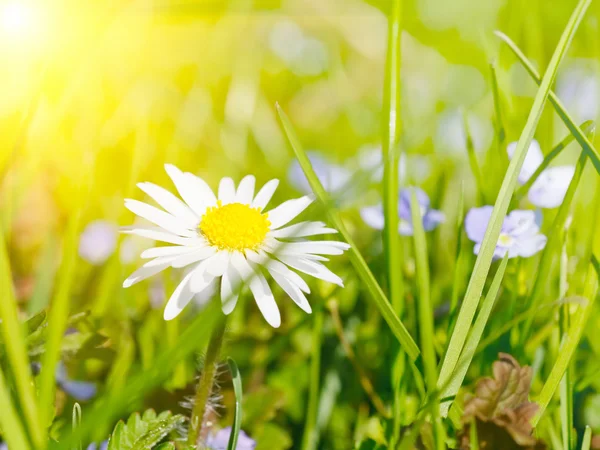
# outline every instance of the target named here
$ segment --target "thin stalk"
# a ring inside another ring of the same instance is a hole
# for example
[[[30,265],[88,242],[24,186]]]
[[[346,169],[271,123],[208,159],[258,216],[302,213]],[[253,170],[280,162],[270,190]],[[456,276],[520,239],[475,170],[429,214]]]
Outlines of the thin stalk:
[[[398,171],[400,156],[399,139],[401,127],[400,98],[401,21],[402,5],[402,0],[393,0],[391,16],[389,20],[388,31],[388,41],[383,100],[383,113],[382,160],[384,164],[383,191],[385,220],[384,225],[384,243],[391,303],[398,316],[401,316],[403,305],[402,252],[400,238],[398,232],[398,192],[399,188]]]
[[[188,434],[188,445],[199,445],[206,439],[208,430],[204,427],[205,417],[208,408],[207,407],[213,390],[215,373],[226,329],[226,316],[218,322],[213,330],[208,346],[204,363],[204,367],[198,384],[193,407]]]
[[[564,450],[571,450],[573,447],[573,387],[572,368],[569,364],[560,384],[560,411],[562,430],[563,446]],[[559,294],[559,298],[564,298],[567,293],[568,286],[567,282],[568,268],[567,239],[568,229],[566,226],[563,235],[563,246],[560,259]],[[561,313],[559,317],[559,325],[560,335],[564,336],[570,332],[570,304],[564,304],[561,309]]]
[[[345,335],[339,312],[337,301],[333,300],[328,302],[327,306],[330,311],[334,327],[334,328],[346,355],[353,366],[363,389],[369,398],[372,404],[378,412],[378,413],[384,417],[389,417],[389,413],[383,402],[376,392],[363,367],[358,362],[355,354],[350,344]]]
[[[320,386],[321,348],[322,334],[324,315],[322,309],[319,308],[315,313],[313,328],[310,375],[309,398],[307,412],[307,416],[302,443],[302,450],[314,450],[317,448],[318,440],[317,419],[318,413]]]
[[[467,113],[463,111],[463,127],[465,135],[469,164],[474,177],[478,193],[478,197],[482,205],[486,203],[485,184],[484,185],[482,174],[477,157],[473,141],[469,131]]]

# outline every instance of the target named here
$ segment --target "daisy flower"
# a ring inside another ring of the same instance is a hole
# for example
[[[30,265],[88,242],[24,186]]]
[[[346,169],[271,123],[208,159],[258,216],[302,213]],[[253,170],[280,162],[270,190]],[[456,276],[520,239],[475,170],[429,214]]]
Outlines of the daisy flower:
[[[264,211],[278,185],[278,180],[270,180],[255,194],[255,177],[251,175],[244,177],[236,188],[233,180],[227,177],[220,180],[217,196],[204,180],[194,175],[167,164],[165,168],[183,201],[168,191],[152,183],[141,183],[137,186],[154,200],[163,210],[137,200],[127,199],[124,204],[130,211],[157,226],[151,227],[136,226],[125,229],[124,232],[171,244],[147,249],[140,256],[150,260],[127,278],[122,286],[126,288],[170,267],[179,268],[190,268],[167,302],[164,312],[164,320],[171,320],[180,313],[196,294],[208,288],[215,280],[219,281],[223,312],[228,315],[235,307],[242,285],[247,283],[263,316],[270,325],[277,327],[281,324],[280,314],[272,292],[265,276],[266,271],[300,308],[310,314],[311,308],[305,295],[310,292],[307,283],[296,271],[342,286],[342,280],[322,264],[328,258],[321,255],[339,255],[349,248],[348,244],[336,241],[308,241],[305,237],[338,232],[321,222],[308,221],[287,225],[312,203],[313,197],[305,196],[287,201],[268,211]]]

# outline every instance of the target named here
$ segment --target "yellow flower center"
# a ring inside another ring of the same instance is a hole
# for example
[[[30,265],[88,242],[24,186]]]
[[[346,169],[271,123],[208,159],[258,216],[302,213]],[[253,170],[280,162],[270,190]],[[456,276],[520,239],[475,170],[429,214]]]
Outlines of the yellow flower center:
[[[260,208],[253,208],[249,205],[238,203],[223,205],[219,200],[216,206],[208,208],[203,216],[199,226],[200,231],[210,244],[222,250],[239,251],[256,250],[264,240],[271,224],[266,213],[261,213]]]

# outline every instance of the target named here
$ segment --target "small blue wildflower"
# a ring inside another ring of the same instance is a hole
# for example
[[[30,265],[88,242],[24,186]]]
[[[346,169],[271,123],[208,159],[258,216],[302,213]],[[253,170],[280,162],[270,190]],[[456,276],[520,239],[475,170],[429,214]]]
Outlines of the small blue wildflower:
[[[431,231],[436,228],[439,224],[444,222],[445,218],[443,212],[430,208],[430,200],[426,193],[419,188],[405,188],[400,191],[398,206],[399,222],[399,234],[409,236],[413,235],[413,229],[411,217],[411,190],[414,189],[415,193],[420,209],[423,222],[423,227],[425,231]],[[384,215],[382,203],[377,205],[362,208],[360,212],[362,218],[366,224],[375,229],[384,229]]]
[[[207,439],[206,444],[211,450],[226,450],[228,445],[229,440],[232,429],[231,427],[226,427],[213,434],[210,434]],[[254,450],[257,442],[252,439],[241,429],[238,437],[238,441],[235,450]]]
[[[331,163],[326,160],[317,152],[308,152],[308,156],[312,166],[317,176],[321,182],[325,190],[331,194],[340,193],[349,183],[352,177],[351,171],[341,166]],[[293,160],[288,172],[288,178],[293,187],[306,194],[311,194],[312,190],[297,160]]]
[[[106,440],[99,444],[93,443],[92,443],[85,449],[88,450],[107,450],[108,448],[108,440]]]
[[[96,395],[97,388],[95,383],[71,380],[68,376],[66,368],[62,362],[59,362],[56,369],[56,382],[62,390],[77,400],[82,401],[88,401]]]
[[[105,262],[114,252],[117,245],[118,231],[118,227],[114,224],[110,222],[102,220],[98,220],[89,223],[80,236],[79,249],[79,254],[81,258],[93,265],[99,265]]]
[[[541,234],[535,211],[529,210],[514,210],[503,221],[500,235],[494,253],[494,259],[500,259],[508,252],[509,258],[533,256],[545,247],[547,240],[546,236]],[[478,254],[493,210],[493,206],[484,206],[479,208],[472,208],[467,214],[465,221],[465,231],[470,240],[475,242],[474,253]]]
[[[528,192],[528,197],[531,203],[536,206],[542,208],[555,208],[561,205],[563,201],[570,183],[574,175],[575,167],[571,165],[550,167],[544,170],[535,181]],[[518,177],[519,182],[523,184],[527,182],[543,162],[544,157],[539,144],[536,140],[532,140],[527,152],[524,162]],[[518,142],[513,142],[508,145],[507,150],[509,156],[512,160]]]

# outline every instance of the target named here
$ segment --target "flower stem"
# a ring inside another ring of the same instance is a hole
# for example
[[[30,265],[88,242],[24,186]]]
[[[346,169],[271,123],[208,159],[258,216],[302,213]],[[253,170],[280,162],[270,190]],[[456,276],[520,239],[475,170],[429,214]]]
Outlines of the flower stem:
[[[213,389],[214,379],[217,364],[225,333],[226,325],[226,317],[219,321],[213,330],[207,349],[204,367],[198,384],[192,413],[188,435],[188,445],[198,445],[201,441],[205,439],[208,431],[204,426],[208,403]]]

